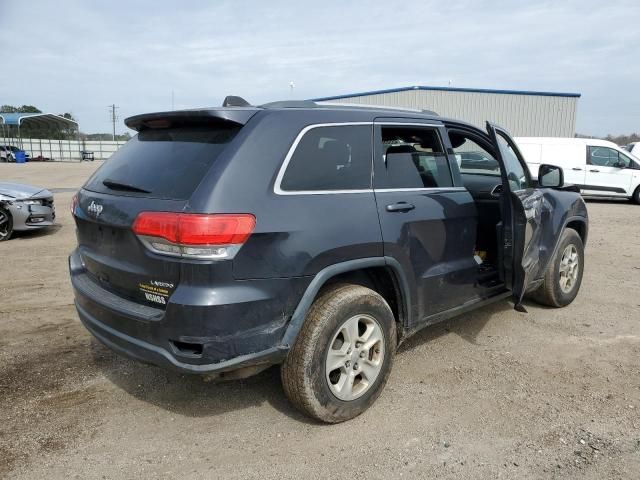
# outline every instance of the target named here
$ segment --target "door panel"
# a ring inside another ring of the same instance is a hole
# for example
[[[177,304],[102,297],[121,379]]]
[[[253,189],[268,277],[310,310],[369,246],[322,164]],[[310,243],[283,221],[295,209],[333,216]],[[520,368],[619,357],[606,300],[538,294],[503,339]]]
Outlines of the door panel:
[[[542,190],[533,188],[533,183],[525,162],[515,143],[506,131],[487,122],[487,130],[495,145],[503,167],[503,184],[504,192],[502,196],[505,228],[504,229],[504,254],[505,282],[512,290],[516,309],[523,309],[521,303],[529,283],[538,276],[540,265],[545,265],[540,256],[542,241],[542,226],[546,205]]]
[[[582,190],[584,194],[599,195],[619,195],[630,196],[632,192],[629,191],[631,186],[632,170],[628,169],[623,169],[612,167],[605,167],[588,165],[585,184]]]
[[[473,198],[461,185],[454,185],[440,135],[436,129],[425,126],[423,131],[414,125],[405,131],[400,127],[375,126],[374,187],[382,233],[384,254],[394,258],[401,264],[415,290],[410,293],[413,300],[411,316],[414,322],[419,322],[426,317],[449,309],[475,297],[476,293],[474,288],[477,266],[473,256],[476,236],[477,214]]]
[[[419,319],[454,307],[475,296],[474,284],[477,272],[477,265],[473,257],[476,226],[476,209],[470,194],[462,189],[445,192],[375,192],[382,230],[384,255],[392,257],[399,261],[412,282],[416,285],[416,291],[412,296],[415,302],[414,318]],[[389,212],[385,206],[401,202],[414,205],[414,210],[403,212]]]

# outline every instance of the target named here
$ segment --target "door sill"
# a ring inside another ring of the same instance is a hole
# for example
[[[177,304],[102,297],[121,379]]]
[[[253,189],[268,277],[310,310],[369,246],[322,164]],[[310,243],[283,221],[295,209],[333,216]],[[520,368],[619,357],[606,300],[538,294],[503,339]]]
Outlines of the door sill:
[[[448,320],[468,312],[482,307],[506,298],[511,296],[511,291],[505,289],[504,285],[500,285],[486,292],[488,294],[481,297],[477,297],[468,301],[461,305],[426,317],[417,324],[407,329],[403,336],[402,341],[426,327]]]

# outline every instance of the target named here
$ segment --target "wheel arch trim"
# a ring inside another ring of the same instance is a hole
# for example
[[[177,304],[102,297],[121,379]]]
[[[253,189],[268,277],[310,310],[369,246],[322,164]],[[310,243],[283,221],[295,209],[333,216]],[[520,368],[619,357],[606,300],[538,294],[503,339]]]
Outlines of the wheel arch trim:
[[[563,230],[567,228],[569,224],[574,223],[578,223],[582,224],[583,232],[578,231],[578,233],[581,237],[584,246],[586,246],[587,239],[588,235],[588,219],[583,216],[571,216],[566,219],[563,226]],[[559,245],[559,238],[557,243]]]
[[[401,307],[405,317],[410,315],[411,309],[409,284],[399,262],[392,257],[371,257],[351,260],[331,265],[326,267],[316,274],[304,293],[293,314],[282,340],[282,346],[291,347],[295,341],[311,306],[322,287],[332,278],[341,274],[373,267],[390,267],[398,284],[398,293],[400,297]]]
[[[582,216],[578,215],[574,215],[566,218],[563,223],[562,230],[561,228],[557,237],[552,254],[549,258],[549,260],[545,266],[541,271],[541,276],[534,281],[538,281],[542,278],[549,267],[554,258],[557,253],[562,238],[562,234],[568,227],[570,223],[578,222],[582,224],[584,228],[584,238],[578,230],[577,232],[579,236],[580,236],[584,247],[586,244],[588,233],[588,221],[587,217]]]

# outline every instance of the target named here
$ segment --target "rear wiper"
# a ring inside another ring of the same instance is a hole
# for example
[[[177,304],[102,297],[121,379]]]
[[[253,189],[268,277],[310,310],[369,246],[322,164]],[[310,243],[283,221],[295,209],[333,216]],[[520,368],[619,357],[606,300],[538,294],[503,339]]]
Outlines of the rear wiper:
[[[113,190],[128,191],[142,193],[151,193],[150,191],[128,184],[115,181],[108,179],[101,181],[105,186]]]

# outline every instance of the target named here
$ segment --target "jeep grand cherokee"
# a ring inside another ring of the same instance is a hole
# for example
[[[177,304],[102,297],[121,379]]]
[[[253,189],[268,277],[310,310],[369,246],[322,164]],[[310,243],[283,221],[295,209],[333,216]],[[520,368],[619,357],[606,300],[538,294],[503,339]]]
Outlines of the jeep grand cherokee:
[[[77,310],[83,324],[100,341],[120,354],[178,371],[242,377],[280,363],[285,394],[297,408],[319,420],[334,423],[355,417],[375,402],[387,380],[398,344],[421,328],[510,296],[519,312],[527,292],[544,304],[560,308],[574,301],[581,284],[588,224],[586,207],[578,193],[564,186],[561,168],[541,165],[538,180],[534,182],[515,143],[503,129],[487,123],[487,131],[427,112],[369,107],[329,106],[306,102],[280,102],[259,107],[241,106],[146,114],[128,118],[125,124],[139,132],[86,182],[72,202],[79,244],[68,259]],[[462,161],[473,156],[483,159],[481,163]]]

